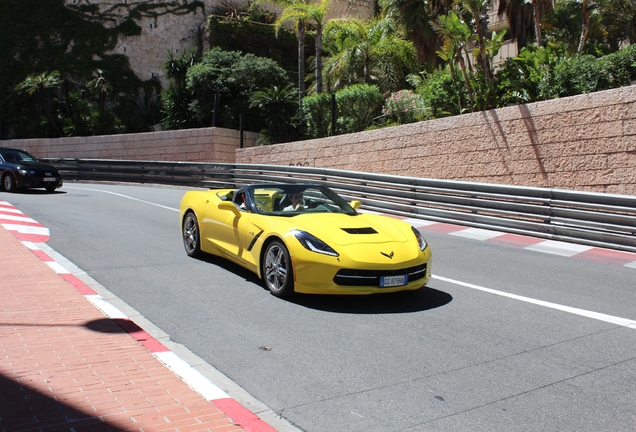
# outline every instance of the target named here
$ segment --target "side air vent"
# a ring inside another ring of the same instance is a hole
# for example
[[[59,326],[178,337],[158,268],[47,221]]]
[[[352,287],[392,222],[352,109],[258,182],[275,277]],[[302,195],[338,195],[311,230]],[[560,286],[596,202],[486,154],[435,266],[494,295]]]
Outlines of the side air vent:
[[[366,227],[368,228],[342,228],[342,230],[350,234],[377,234],[376,230],[370,227]]]

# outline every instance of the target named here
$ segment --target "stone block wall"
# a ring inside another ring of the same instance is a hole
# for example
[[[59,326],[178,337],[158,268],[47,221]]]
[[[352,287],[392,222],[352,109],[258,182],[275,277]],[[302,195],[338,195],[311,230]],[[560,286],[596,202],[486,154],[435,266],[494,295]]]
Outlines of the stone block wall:
[[[353,134],[268,146],[238,149],[236,163],[287,165],[300,165],[417,177],[554,188],[636,195],[636,85],[601,92],[439,119]]]
[[[86,137],[73,137],[53,139],[8,140],[0,141],[0,146],[25,149],[39,158],[70,158],[168,161],[235,163],[236,150],[240,147],[240,131],[220,128],[202,128],[171,131]],[[251,132],[244,132],[244,147],[254,146],[259,134]]]

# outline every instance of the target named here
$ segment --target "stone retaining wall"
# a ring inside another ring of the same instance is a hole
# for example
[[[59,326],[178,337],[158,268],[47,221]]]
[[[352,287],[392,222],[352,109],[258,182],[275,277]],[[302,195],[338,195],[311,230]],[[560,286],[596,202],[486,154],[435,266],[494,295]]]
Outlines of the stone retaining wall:
[[[25,149],[39,158],[65,158],[176,161],[192,162],[205,161],[223,163],[234,163],[236,151],[240,146],[240,131],[220,128],[200,128],[171,131],[86,137],[73,137],[54,139],[0,140],[0,146]],[[251,132],[244,132],[244,147],[254,146],[259,134]]]
[[[301,165],[415,177],[568,189],[636,195],[636,85],[596,93],[445,118],[388,128],[312,140],[237,150],[236,163],[258,163],[280,165]]]

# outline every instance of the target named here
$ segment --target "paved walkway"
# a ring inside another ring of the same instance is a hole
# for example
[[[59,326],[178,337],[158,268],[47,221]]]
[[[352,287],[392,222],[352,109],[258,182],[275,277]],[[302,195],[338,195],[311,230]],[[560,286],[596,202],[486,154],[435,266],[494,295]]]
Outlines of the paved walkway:
[[[88,300],[77,284],[52,269],[40,251],[32,250],[8,230],[0,226],[0,431],[210,431],[221,432],[274,430],[250,413],[232,418],[220,408],[196,391],[164,364],[152,351],[161,351],[161,344],[151,338],[130,320],[108,318]],[[233,405],[231,400],[224,400],[225,405]]]

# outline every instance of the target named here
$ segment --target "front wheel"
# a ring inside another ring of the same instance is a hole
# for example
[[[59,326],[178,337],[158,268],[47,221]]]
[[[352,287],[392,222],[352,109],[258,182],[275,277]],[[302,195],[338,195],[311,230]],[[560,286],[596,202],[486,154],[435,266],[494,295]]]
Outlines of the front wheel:
[[[15,192],[17,188],[16,181],[13,175],[9,173],[3,177],[2,182],[4,189],[8,192]]]
[[[201,255],[200,240],[199,228],[197,218],[193,212],[188,212],[184,219],[182,232],[185,250],[188,256],[193,257],[197,257]]]
[[[274,296],[281,297],[285,297],[290,295],[294,292],[293,271],[289,254],[285,246],[279,240],[273,240],[267,247],[264,254],[264,258],[261,265],[261,273],[267,287]]]

